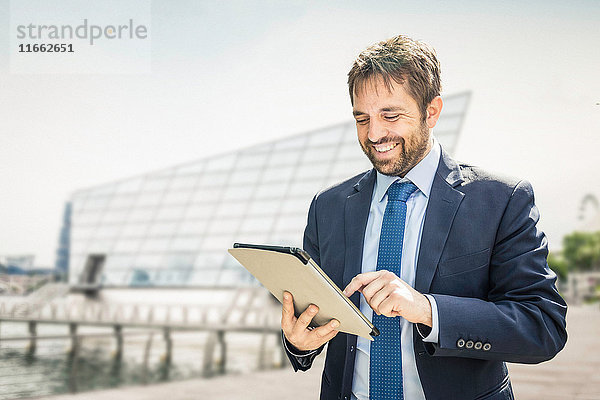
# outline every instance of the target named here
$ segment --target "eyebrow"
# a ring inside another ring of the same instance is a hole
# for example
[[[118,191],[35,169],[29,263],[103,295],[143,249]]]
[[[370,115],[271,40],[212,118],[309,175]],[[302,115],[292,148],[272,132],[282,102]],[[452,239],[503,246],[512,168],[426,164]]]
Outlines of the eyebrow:
[[[390,107],[385,107],[380,109],[379,111],[382,112],[399,112],[408,113],[408,112],[405,108],[398,106],[388,106]],[[359,110],[354,110],[353,112],[353,116],[365,115],[368,114],[364,112]]]

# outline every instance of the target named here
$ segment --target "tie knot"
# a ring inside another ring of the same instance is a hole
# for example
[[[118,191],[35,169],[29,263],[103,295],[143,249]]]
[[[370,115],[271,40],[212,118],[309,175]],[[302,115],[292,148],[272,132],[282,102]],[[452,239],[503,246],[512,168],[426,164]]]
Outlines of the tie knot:
[[[397,181],[389,187],[387,192],[388,196],[388,200],[395,200],[399,201],[406,202],[410,195],[416,191],[418,187],[411,182],[401,182]]]

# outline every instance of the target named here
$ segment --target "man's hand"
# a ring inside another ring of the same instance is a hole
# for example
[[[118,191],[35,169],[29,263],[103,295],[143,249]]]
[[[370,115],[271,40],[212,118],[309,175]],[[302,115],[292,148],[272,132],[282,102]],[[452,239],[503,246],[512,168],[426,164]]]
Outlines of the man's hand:
[[[356,275],[344,290],[344,294],[349,297],[357,291],[362,293],[370,307],[379,315],[384,315],[390,317],[402,316],[407,320],[414,323],[421,323],[431,327],[432,325],[432,310],[428,299],[390,271],[381,270]]]
[[[306,351],[317,349],[337,335],[338,331],[335,329],[340,326],[338,321],[333,319],[326,324],[317,328],[309,330],[308,327],[313,318],[318,313],[318,307],[312,303],[297,319],[294,314],[293,297],[289,292],[284,292],[284,298],[282,312],[281,326],[287,340],[295,347],[299,350]]]

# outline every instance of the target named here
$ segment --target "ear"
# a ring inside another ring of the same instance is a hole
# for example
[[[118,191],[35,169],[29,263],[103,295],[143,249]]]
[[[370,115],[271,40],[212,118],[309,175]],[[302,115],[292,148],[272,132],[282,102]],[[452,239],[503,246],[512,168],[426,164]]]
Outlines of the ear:
[[[439,118],[441,111],[443,107],[443,102],[441,96],[436,96],[430,103],[427,108],[427,112],[426,123],[430,129],[434,128]]]

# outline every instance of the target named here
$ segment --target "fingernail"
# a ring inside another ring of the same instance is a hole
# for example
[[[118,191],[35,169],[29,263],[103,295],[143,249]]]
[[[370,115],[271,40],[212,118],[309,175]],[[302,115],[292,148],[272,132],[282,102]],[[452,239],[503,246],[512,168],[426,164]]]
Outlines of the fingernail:
[[[289,295],[286,291],[284,294],[284,298],[285,300],[289,300]]]
[[[341,324],[337,321],[333,321],[331,325],[334,328],[336,328]]]
[[[317,311],[317,307],[315,306],[311,306],[310,311],[312,313],[316,313]]]

